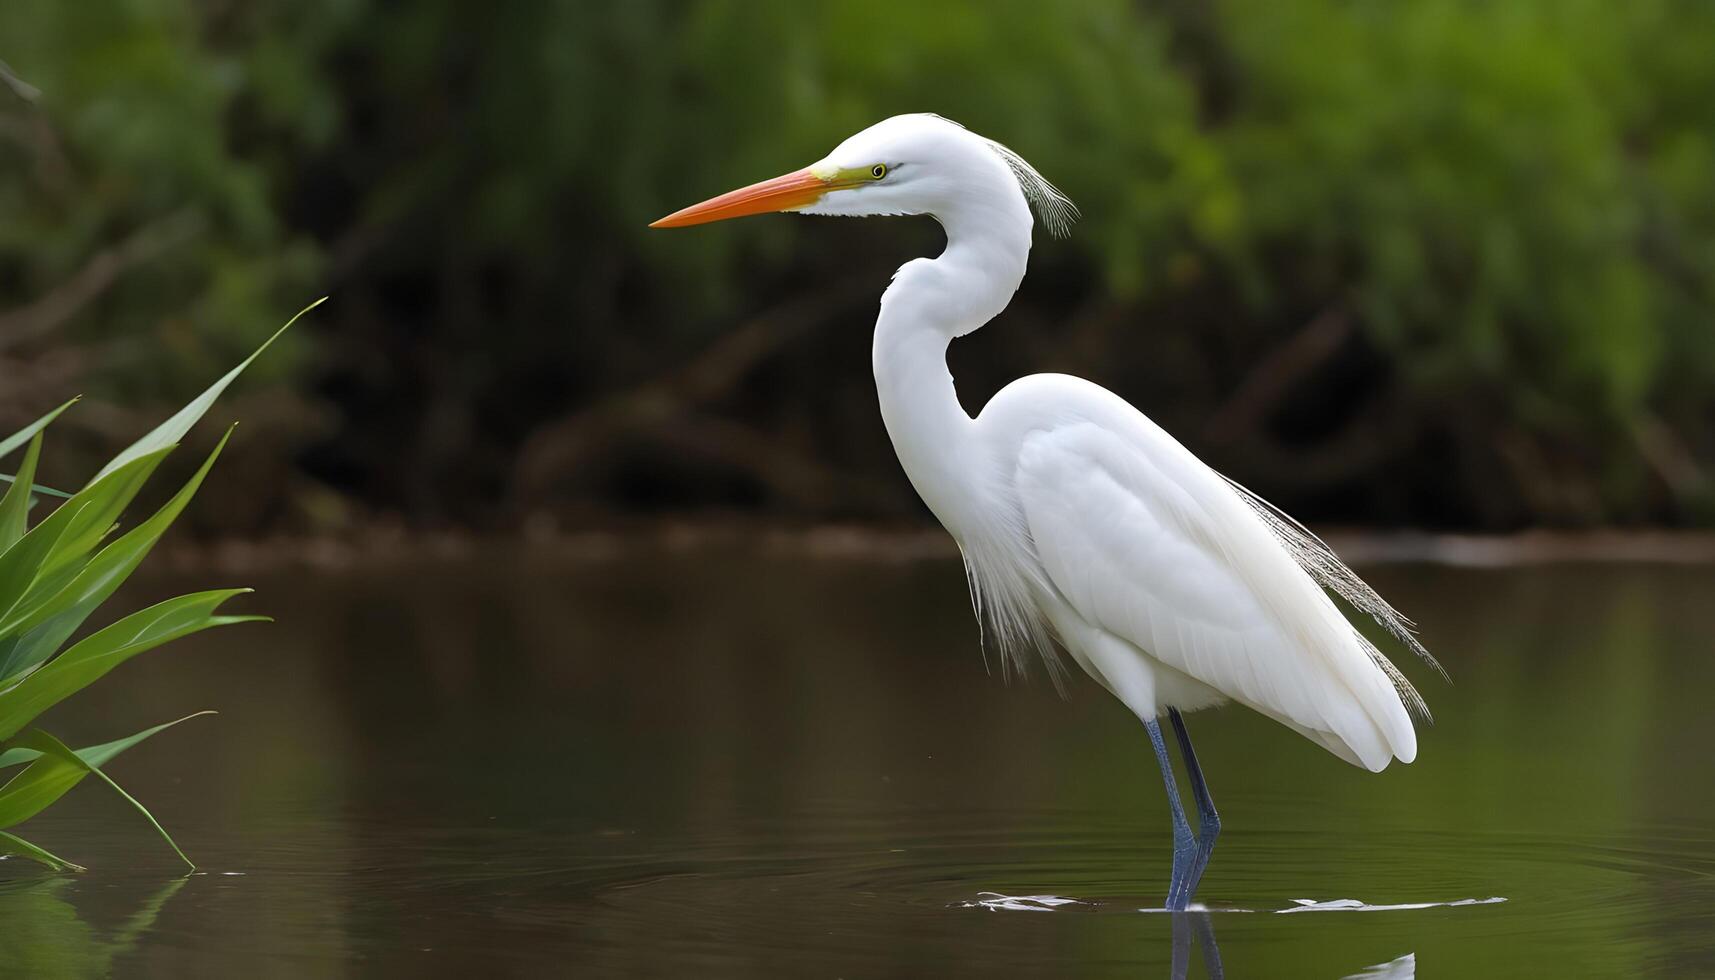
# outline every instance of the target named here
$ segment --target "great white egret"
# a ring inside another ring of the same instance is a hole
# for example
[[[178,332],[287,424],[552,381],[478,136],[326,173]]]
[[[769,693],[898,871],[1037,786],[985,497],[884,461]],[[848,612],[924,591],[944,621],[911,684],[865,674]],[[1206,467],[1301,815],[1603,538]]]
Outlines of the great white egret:
[[[1323,588],[1336,592],[1429,659],[1405,620],[1303,527],[1204,463],[1120,397],[1082,378],[1043,373],[1013,381],[972,418],[962,409],[944,356],[951,341],[981,327],[1005,308],[1025,275],[1035,208],[1051,233],[1064,234],[1077,212],[1072,203],[1016,153],[937,115],[913,114],[891,117],[849,138],[818,163],[672,213],[652,227],[678,227],[772,211],[845,216],[932,215],[948,239],[941,255],[904,263],[882,296],[871,357],[884,424],[912,485],[961,546],[976,612],[1011,667],[1023,670],[1032,649],[1039,650],[1057,684],[1062,679],[1051,637],[1145,724],[1165,783],[1175,838],[1167,908],[1186,909],[1208,861],[1221,825],[1181,715],[1231,699],[1278,721],[1348,762],[1379,772],[1395,758],[1410,763],[1418,751],[1411,713],[1424,703],[1403,675],[1345,617]],[[1199,833],[1188,826],[1159,722],[1164,713],[1175,730],[1199,814]]]

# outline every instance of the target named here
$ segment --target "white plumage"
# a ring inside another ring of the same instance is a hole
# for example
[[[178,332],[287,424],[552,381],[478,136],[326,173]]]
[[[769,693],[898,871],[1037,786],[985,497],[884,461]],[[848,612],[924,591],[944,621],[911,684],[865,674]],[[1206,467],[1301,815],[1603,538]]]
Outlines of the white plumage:
[[[936,167],[916,188],[901,180],[887,201],[868,200],[880,187],[827,195],[811,213],[844,213],[849,208],[931,212],[948,231],[948,247],[938,259],[907,262],[885,294],[876,333],[874,362],[883,415],[907,474],[965,551],[977,605],[1012,663],[1041,641],[1044,624],[1082,667],[1146,721],[1170,705],[1186,712],[1231,699],[1272,717],[1344,759],[1373,770],[1416,757],[1416,739],[1408,708],[1422,703],[1405,678],[1347,621],[1320,585],[1333,587],[1419,650],[1405,623],[1320,543],[1215,472],[1125,401],[1095,384],[1059,374],[1025,377],[1004,388],[973,421],[960,406],[944,363],[946,344],[1000,313],[1023,275],[1030,245],[1031,216],[1023,187],[1064,219],[1063,198],[1038,176],[1019,179],[1020,157],[935,116],[890,119],[848,140],[828,160],[839,167],[884,158],[904,177],[921,157]],[[931,207],[901,206],[900,196],[918,192],[940,199]]]
[[[831,215],[931,214],[948,234],[941,256],[906,262],[882,297],[872,356],[881,414],[907,476],[962,548],[977,612],[1009,667],[1024,668],[1034,647],[1058,670],[1049,635],[1146,724],[1167,781],[1177,837],[1169,907],[1186,907],[1219,827],[1179,715],[1230,699],[1271,717],[1349,762],[1376,771],[1418,753],[1410,710],[1423,704],[1407,680],[1345,617],[1323,587],[1333,590],[1427,658],[1405,621],[1305,529],[1213,470],[1121,398],[1087,381],[1063,375],[1026,376],[1000,391],[974,419],[960,405],[944,356],[949,342],[980,327],[1004,309],[1026,272],[1035,204],[1057,233],[1077,214],[1067,199],[1017,154],[937,116],[918,114],[888,119],[848,139],[815,166],[683,210],[656,223],[671,226],[780,209]],[[1178,801],[1157,718],[1171,715],[1196,791],[1202,834],[1193,839]]]
[[[1052,590],[1037,601],[1081,665],[1145,720],[1169,706],[1191,711],[1230,698],[1284,723],[1348,761],[1378,771],[1396,757],[1409,763],[1416,755],[1415,733],[1399,691],[1368,645],[1244,496],[1159,428],[1112,393],[1079,379],[1055,374],[1025,378],[1000,392],[977,419],[978,432],[997,454],[1016,459],[1012,483],[1036,553],[1032,556]],[[1054,419],[1043,419],[1043,404],[1056,405]]]

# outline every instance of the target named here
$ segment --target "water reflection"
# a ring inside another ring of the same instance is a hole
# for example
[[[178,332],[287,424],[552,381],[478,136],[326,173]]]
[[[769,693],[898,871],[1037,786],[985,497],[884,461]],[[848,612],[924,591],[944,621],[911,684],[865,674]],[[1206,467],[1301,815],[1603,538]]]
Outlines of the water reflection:
[[[1504,897],[1495,896],[1487,898],[1470,898],[1457,900],[1375,904],[1353,899],[1340,899],[1324,901],[1309,899],[1294,899],[1291,906],[1276,911],[1280,914],[1331,911],[1374,912],[1420,910],[1439,908],[1454,908],[1467,906],[1500,904],[1506,901]]]
[[[1211,980],[1224,980],[1224,972],[1210,914],[1206,912],[1172,913],[1173,924],[1172,939],[1172,968],[1171,977],[1175,980],[1185,980],[1189,975],[1190,955],[1193,936],[1201,955],[1206,975]]]
[[[1208,912],[1173,913],[1171,980],[1186,980],[1190,977],[1191,953],[1194,939],[1204,968],[1202,975],[1210,980],[1224,980],[1225,974],[1211,916]],[[1391,961],[1369,967],[1356,974],[1349,975],[1343,980],[1415,980],[1415,954],[1408,953]]]
[[[122,956],[125,973],[236,976],[287,957],[315,975],[697,975],[1167,974],[1329,978],[1372,967],[1408,976],[1418,956],[1444,976],[1715,976],[1715,782],[1691,761],[1714,740],[1713,573],[1705,569],[1369,570],[1372,581],[1418,619],[1458,686],[1424,679],[1437,715],[1416,764],[1362,773],[1242,709],[1210,713],[1196,730],[1228,826],[1200,894],[1212,909],[1287,910],[1299,895],[1394,905],[1505,895],[1509,902],[1366,914],[1215,914],[1216,922],[1137,914],[1159,905],[1170,859],[1153,760],[1137,722],[1091,685],[1074,683],[1070,697],[984,677],[956,564],[887,565],[689,558],[566,567],[508,555],[393,572],[257,577],[254,608],[279,617],[270,628],[203,636],[69,702],[55,726],[89,743],[178,709],[222,708],[207,741],[127,754],[121,774],[203,866],[247,876],[198,878]],[[0,911],[0,947],[28,927],[62,945],[121,943],[140,902],[106,876],[171,865],[123,809],[98,794],[56,807],[50,822],[93,873],[52,894],[77,906],[75,917],[50,901]],[[958,904],[1015,895],[1028,915],[957,908]],[[207,585],[206,576],[147,584],[162,596]]]
[[[1394,960],[1372,966],[1356,974],[1350,975],[1343,980],[1414,980],[1416,973],[1416,954],[1409,953]]]
[[[1182,912],[1150,909],[1145,911],[1166,913],[1171,921],[1171,956],[1169,977],[1173,980],[1189,980],[1194,959],[1200,957],[1203,969],[1197,976],[1213,980],[1224,980],[1225,973],[1211,911],[1198,909]],[[981,894],[976,901],[956,903],[955,908],[981,908],[992,911],[1050,912],[1093,908],[1093,903],[1051,895],[1012,896],[990,892]],[[1413,952],[1388,961],[1370,966],[1357,973],[1347,975],[1343,980],[1412,980],[1416,972],[1416,958]],[[1347,900],[1323,903],[1300,900],[1298,905],[1274,911],[1287,912],[1362,909],[1384,911],[1449,907],[1480,902],[1428,903],[1391,906],[1373,906]],[[1248,912],[1243,909],[1222,908],[1221,912]]]
[[[105,885],[100,905],[109,914],[129,904],[132,910],[113,928],[99,928],[85,919],[76,902],[84,878],[68,875],[50,875],[25,868],[23,881],[0,881],[0,923],[4,923],[4,932],[0,934],[0,975],[23,977],[96,977],[112,975],[115,960],[134,951],[150,932],[165,904],[184,886],[186,878],[176,878],[141,895],[115,896],[133,890],[121,885]],[[20,862],[9,862],[12,872]]]
[[[1229,907],[1213,909],[1195,907],[1187,912],[1173,912],[1159,908],[1144,908],[1139,912],[1164,914],[1171,920],[1170,973],[1171,980],[1185,980],[1192,976],[1193,950],[1200,958],[1204,969],[1195,976],[1224,980],[1225,974],[1213,920],[1213,912],[1255,914],[1258,910]],[[975,908],[998,912],[1063,912],[1084,913],[1103,910],[1105,904],[1052,895],[1010,895],[986,891],[973,900],[955,903],[950,908]],[[1505,900],[1497,899],[1379,905],[1346,899],[1319,902],[1300,898],[1286,908],[1259,911],[1279,914],[1325,911],[1410,911],[1494,904]],[[1345,976],[1345,980],[1409,980],[1415,976],[1416,958],[1413,952]],[[1123,907],[1110,907],[1106,911],[1126,913]]]
[[[1208,912],[1193,911],[1173,914],[1171,980],[1186,980],[1190,977],[1191,953],[1194,939],[1204,968],[1203,976],[1211,980],[1224,980],[1225,974],[1211,916]],[[1408,953],[1390,961],[1370,966],[1357,973],[1348,975],[1344,980],[1414,980],[1416,973],[1416,958],[1414,953]]]

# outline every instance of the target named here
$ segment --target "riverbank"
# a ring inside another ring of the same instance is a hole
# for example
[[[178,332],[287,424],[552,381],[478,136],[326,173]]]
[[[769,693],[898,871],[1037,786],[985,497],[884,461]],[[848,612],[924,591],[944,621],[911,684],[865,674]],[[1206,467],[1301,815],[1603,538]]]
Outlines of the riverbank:
[[[548,563],[606,562],[649,555],[737,553],[888,563],[956,559],[954,540],[938,528],[833,524],[802,526],[718,520],[666,520],[570,530],[535,525],[515,534],[479,534],[466,531],[417,531],[398,526],[373,526],[344,536],[276,537],[163,544],[160,565],[179,568],[213,568],[236,571],[299,567],[317,569],[402,566],[462,559],[481,554],[512,551]],[[1715,564],[1715,532],[1666,530],[1531,530],[1503,535],[1439,533],[1389,529],[1333,528],[1316,530],[1343,559],[1354,565],[1422,563],[1469,567],[1499,567],[1567,563]]]

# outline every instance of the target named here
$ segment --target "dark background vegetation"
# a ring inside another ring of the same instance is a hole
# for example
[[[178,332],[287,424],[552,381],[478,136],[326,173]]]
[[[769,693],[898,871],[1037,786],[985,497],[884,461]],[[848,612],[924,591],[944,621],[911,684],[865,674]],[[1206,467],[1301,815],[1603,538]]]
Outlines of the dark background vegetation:
[[[568,527],[658,514],[907,522],[923,517],[878,422],[866,355],[876,299],[894,266],[939,246],[930,220],[839,222],[780,216],[672,233],[644,227],[667,210],[813,161],[850,133],[894,112],[936,110],[1011,145],[1075,198],[1085,214],[1067,241],[1038,240],[1032,271],[1009,313],[951,354],[969,408],[1016,374],[1050,369],[1089,375],[1131,400],[1219,468],[1312,521],[1480,529],[1715,523],[1715,5],[1691,0],[1359,3],[1330,0],[1084,0],[908,5],[800,0],[571,2],[430,0],[6,0],[0,12],[0,307],[0,431],[9,431],[76,392],[88,398],[54,427],[51,480],[80,484],[99,458],[181,403],[316,295],[333,296],[261,362],[222,411],[244,422],[204,530],[332,533],[378,521],[503,531],[542,522]]]

